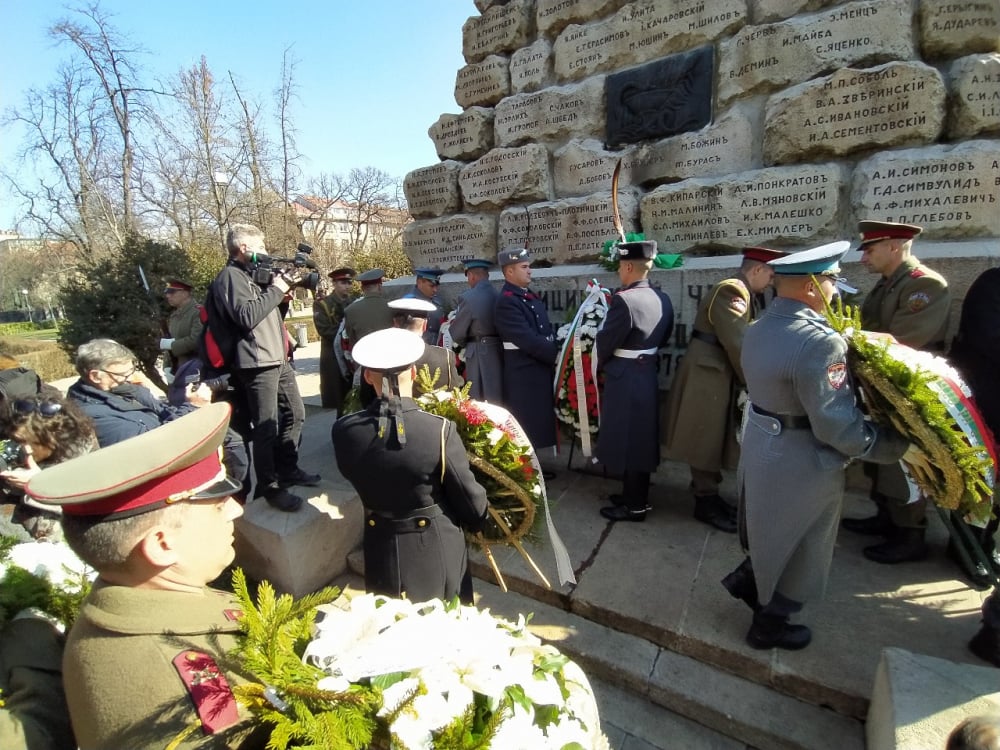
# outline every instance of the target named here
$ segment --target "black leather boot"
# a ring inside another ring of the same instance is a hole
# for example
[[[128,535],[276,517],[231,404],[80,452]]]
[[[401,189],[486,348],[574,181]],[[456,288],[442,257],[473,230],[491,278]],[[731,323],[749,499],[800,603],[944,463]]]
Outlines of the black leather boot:
[[[811,641],[811,631],[806,625],[789,624],[787,615],[770,614],[762,610],[754,613],[753,622],[746,636],[746,641],[752,648],[760,650],[779,648],[787,650],[799,650],[808,646]]]
[[[875,516],[864,518],[846,518],[842,520],[842,527],[852,532],[864,535],[878,536],[881,535],[889,535],[895,528],[887,511],[880,505]]]
[[[697,520],[710,525],[726,533],[737,533],[737,524],[733,510],[719,495],[696,497],[695,502],[694,516]]]
[[[900,527],[895,530],[888,540],[880,544],[868,547],[863,550],[864,556],[872,561],[883,564],[894,564],[924,560],[928,555],[929,549],[925,541],[925,529]]]
[[[721,583],[733,597],[742,601],[754,612],[759,611],[760,607],[755,579],[750,558],[748,556],[737,568],[722,579]]]

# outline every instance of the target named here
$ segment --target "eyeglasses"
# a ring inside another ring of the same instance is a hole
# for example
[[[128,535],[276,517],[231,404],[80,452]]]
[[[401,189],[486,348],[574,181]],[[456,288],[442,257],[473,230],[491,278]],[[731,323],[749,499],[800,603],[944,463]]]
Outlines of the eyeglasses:
[[[27,416],[36,413],[45,418],[51,417],[61,412],[63,407],[61,403],[54,401],[38,401],[30,399],[18,399],[13,401],[13,409],[16,414],[23,416]]]
[[[130,369],[124,373],[116,372],[99,368],[99,371],[104,373],[110,376],[117,381],[125,381],[132,377],[138,368],[136,363],[132,363]]]

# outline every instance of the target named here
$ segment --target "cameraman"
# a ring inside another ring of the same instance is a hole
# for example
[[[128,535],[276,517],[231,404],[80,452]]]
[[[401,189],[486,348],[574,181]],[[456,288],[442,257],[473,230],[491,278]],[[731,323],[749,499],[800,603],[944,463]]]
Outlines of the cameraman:
[[[305,416],[304,407],[288,357],[288,337],[278,308],[287,293],[302,280],[306,269],[296,268],[278,273],[270,273],[263,232],[254,225],[234,223],[226,236],[229,261],[209,287],[207,303],[210,317],[216,313],[234,340],[231,358],[228,362],[235,384],[244,393],[252,427],[253,460],[256,476],[256,496],[261,496],[276,509],[292,512],[301,508],[304,499],[288,490],[292,485],[317,486],[320,475],[306,473],[298,465],[298,445]]]

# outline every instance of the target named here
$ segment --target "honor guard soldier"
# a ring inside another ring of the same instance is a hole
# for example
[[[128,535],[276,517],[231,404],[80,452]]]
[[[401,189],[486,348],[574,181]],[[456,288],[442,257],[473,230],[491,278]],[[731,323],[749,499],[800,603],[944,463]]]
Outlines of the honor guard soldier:
[[[479,259],[463,260],[466,277],[470,288],[462,297],[450,326],[451,335],[454,341],[465,347],[466,379],[471,382],[470,395],[473,399],[500,404],[503,399],[502,344],[498,335],[495,322],[495,308],[499,293],[489,280],[490,262]]]
[[[351,346],[372,332],[392,327],[392,314],[388,307],[387,301],[382,294],[382,281],[385,273],[380,269],[372,269],[358,275],[356,280],[360,283],[362,296],[345,308],[345,336]]]
[[[694,518],[726,532],[736,533],[735,508],[724,501],[719,493],[722,468],[735,469],[740,449],[735,436],[740,423],[739,393],[746,387],[740,360],[744,333],[748,324],[758,316],[757,296],[770,285],[773,272],[768,262],[787,253],[760,247],[750,247],[743,250],[741,267],[736,274],[717,283],[699,305],[687,350],[680,363],[669,394],[665,447],[666,458],[689,464],[692,490],[695,498]]]
[[[351,291],[356,273],[353,269],[344,267],[331,271],[328,275],[333,285],[332,291],[324,296],[315,300],[313,307],[313,321],[321,343],[319,362],[321,404],[323,408],[341,410],[345,396],[350,388],[350,384],[342,371],[337,358],[337,334],[344,317],[345,308],[352,302]]]
[[[869,272],[879,274],[880,278],[863,303],[861,309],[862,327],[868,331],[888,333],[904,345],[932,352],[944,352],[951,298],[946,279],[918,261],[911,253],[914,238],[922,231],[920,226],[878,221],[860,221],[859,228],[861,239],[862,263]],[[886,536],[886,541],[863,549],[864,556],[876,562],[891,564],[924,559],[929,551],[925,542],[927,500],[921,493],[915,502],[910,502],[910,489],[901,467],[897,465],[868,467],[868,474],[874,479],[871,495],[877,506],[877,515],[862,519],[844,519],[844,528],[857,533]]]
[[[232,496],[241,486],[226,476],[219,452],[230,416],[228,404],[208,405],[148,433],[46,469],[30,480],[26,493],[39,503],[62,507],[65,540],[79,557],[99,574],[69,634],[64,655],[64,684],[70,714],[79,747],[95,750],[162,748],[264,748],[271,731],[267,726],[254,723],[233,697],[232,686],[252,679],[226,658],[237,643],[239,610],[232,596],[206,587],[233,561],[233,522],[243,512]]]
[[[624,474],[621,495],[611,495],[612,505],[601,509],[601,515],[612,521],[643,521],[646,515],[650,476],[659,464],[659,422],[658,349],[665,345],[673,329],[673,309],[669,297],[649,284],[648,277],[657,248],[655,241],[619,243],[619,277],[623,287],[613,295],[606,319],[596,338],[596,350],[598,365],[605,377],[601,402],[601,424],[595,454],[611,471]]]
[[[556,443],[556,424],[553,387],[558,350],[545,305],[541,298],[528,289],[531,279],[531,256],[527,248],[511,248],[499,252],[498,259],[505,281],[495,305],[495,324],[503,346],[503,404],[521,425],[536,451]]]
[[[422,355],[414,364],[418,375],[426,365],[430,377],[434,382],[433,390],[462,388],[464,381],[457,371],[453,352],[439,346],[426,344]],[[394,326],[411,332],[422,338],[428,324],[428,316],[435,314],[437,309],[432,303],[421,299],[404,297],[388,303],[393,312]],[[413,396],[417,398],[426,392],[420,384],[419,377],[413,383]]]
[[[812,638],[808,626],[789,624],[789,615],[799,611],[806,600],[823,595],[842,507],[846,465],[852,458],[883,463],[896,463],[907,449],[907,442],[895,432],[868,421],[857,405],[847,365],[847,342],[828,325],[822,311],[835,293],[840,260],[850,245],[846,242],[837,242],[771,261],[777,298],[745,333],[741,361],[749,396],[738,481],[744,492],[742,540],[749,548],[749,558],[722,582],[734,597],[744,600],[755,612],[746,640],[754,648],[804,649]]]
[[[172,370],[175,374],[180,365],[197,356],[200,339],[204,325],[201,320],[201,313],[199,305],[192,298],[193,287],[188,281],[176,278],[168,279],[164,293],[166,300],[172,311],[167,322],[169,338],[160,338],[160,347],[171,359]]]
[[[440,278],[444,271],[436,268],[417,268],[415,272],[415,287],[404,296],[426,301],[434,305],[436,312],[428,315],[428,323],[422,338],[427,344],[438,345],[441,323],[444,317],[444,309],[438,294],[438,288],[440,284]]]
[[[355,356],[367,380],[380,395],[366,410],[341,417],[333,426],[332,439],[338,468],[357,490],[366,512],[364,531],[365,588],[369,592],[421,602],[437,597],[446,601],[458,595],[464,603],[472,604],[472,587],[464,529],[475,531],[481,527],[487,512],[486,492],[473,476],[464,447],[453,422],[421,410],[411,398],[415,366],[425,347],[418,335],[398,328],[371,333],[355,345]]]

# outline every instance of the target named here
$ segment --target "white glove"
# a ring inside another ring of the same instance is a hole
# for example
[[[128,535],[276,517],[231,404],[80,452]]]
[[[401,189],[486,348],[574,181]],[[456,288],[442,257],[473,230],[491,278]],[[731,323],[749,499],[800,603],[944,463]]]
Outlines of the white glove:
[[[175,338],[161,338],[159,342],[159,348],[164,351],[170,351]]]
[[[175,378],[174,374],[171,368],[165,367],[163,370],[163,378],[165,382],[168,386],[172,384]]]

